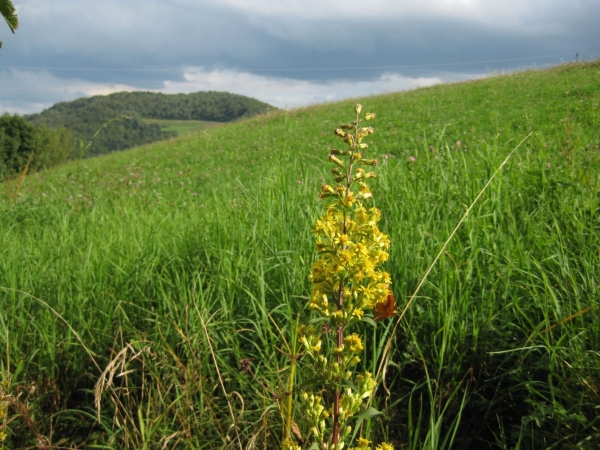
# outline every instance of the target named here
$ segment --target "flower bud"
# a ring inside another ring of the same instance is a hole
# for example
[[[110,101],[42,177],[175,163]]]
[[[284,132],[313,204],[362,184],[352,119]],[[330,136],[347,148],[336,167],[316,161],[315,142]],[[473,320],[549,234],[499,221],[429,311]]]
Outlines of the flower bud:
[[[376,118],[376,114],[374,113],[367,112],[364,118],[366,121],[373,120]]]
[[[325,420],[321,420],[319,423],[319,426],[322,432],[326,429],[326,424]]]
[[[342,167],[343,169],[347,169],[346,168],[341,160],[334,156],[335,155],[330,155],[329,158],[330,161],[334,163],[340,167]]]
[[[360,104],[356,104],[355,107],[355,112],[358,116],[361,113],[362,109],[362,105]]]
[[[332,195],[335,191],[332,186],[328,185],[329,184],[326,184],[322,185],[322,191],[325,192],[332,193]]]
[[[319,195],[320,198],[323,199],[330,197],[334,195],[335,195],[335,191],[332,186],[325,184],[322,187],[321,193]]]
[[[305,347],[308,348],[310,347],[310,345],[306,337],[306,336],[302,335],[300,339],[301,344]]]
[[[367,185],[363,182],[359,182],[360,187],[360,191],[358,195],[360,199],[365,199],[365,200],[373,197],[373,196]]]
[[[359,148],[364,149],[368,148],[368,144],[364,143],[360,143],[362,144],[359,144]]]
[[[360,163],[364,165],[378,165],[378,161],[377,159],[367,160],[364,159],[360,160]]]
[[[346,134],[344,130],[340,128],[339,128],[335,130],[335,134],[342,137],[345,137],[345,133]]]
[[[343,150],[333,149],[333,147],[330,151],[331,154],[334,155],[347,155],[348,153],[348,151],[347,150]]]
[[[374,128],[372,127],[364,127],[359,130],[359,133],[362,134],[364,133],[365,136],[369,134],[373,134],[374,132]]]
[[[354,128],[354,125],[350,123],[346,124],[340,124],[340,128],[344,130],[350,130]]]

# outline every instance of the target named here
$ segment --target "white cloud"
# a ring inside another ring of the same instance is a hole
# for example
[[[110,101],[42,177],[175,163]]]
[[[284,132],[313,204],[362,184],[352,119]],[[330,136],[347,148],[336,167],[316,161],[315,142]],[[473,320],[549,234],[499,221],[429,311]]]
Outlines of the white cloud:
[[[115,83],[99,83],[73,78],[68,79],[58,78],[47,71],[3,70],[0,74],[2,81],[0,88],[0,113],[11,113],[26,114],[40,111],[51,106],[56,102],[73,100],[80,97],[99,95],[105,95],[115,92],[136,90],[135,86]]]
[[[202,68],[188,68],[185,72],[183,81],[164,81],[162,88],[152,91],[166,93],[187,93],[210,90],[231,92],[252,97],[281,108],[291,108],[355,97],[417,88],[460,79],[472,78],[485,75],[460,75],[454,74],[447,77],[409,77],[396,73],[385,73],[374,80],[337,80],[325,82],[314,82],[289,78],[277,78],[230,70],[215,70],[207,71]],[[115,92],[141,90],[134,86],[110,83],[98,83],[77,79],[65,79],[57,78],[47,72],[18,71],[14,70],[9,77],[3,76],[5,81],[0,91],[10,90],[12,94],[11,98],[0,101],[0,112],[23,113],[38,112],[56,102],[71,100],[82,96],[105,95]]]
[[[248,73],[226,70],[204,71],[201,67],[186,70],[184,82],[165,82],[165,88],[159,91],[167,93],[186,92],[193,92],[201,90],[211,90],[226,91],[256,98],[281,108],[290,107],[296,107],[348,98],[409,89],[437,84],[443,82],[442,78],[432,77],[409,78],[398,74],[386,73],[372,81],[339,80],[324,82],[314,82],[289,78],[267,77]]]

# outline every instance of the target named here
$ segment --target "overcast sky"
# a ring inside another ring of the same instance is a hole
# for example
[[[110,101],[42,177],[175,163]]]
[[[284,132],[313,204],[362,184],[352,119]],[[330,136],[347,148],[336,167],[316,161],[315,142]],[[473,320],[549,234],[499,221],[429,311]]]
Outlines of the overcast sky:
[[[21,114],[41,111],[55,103],[80,97],[129,90],[147,90],[168,93],[216,90],[248,95],[279,107],[293,107],[357,96],[407,89],[443,82],[486,76],[504,70],[546,66],[574,60],[577,52],[584,60],[600,56],[600,0],[192,0],[13,0],[21,23],[14,36],[4,22],[0,23],[0,111]]]

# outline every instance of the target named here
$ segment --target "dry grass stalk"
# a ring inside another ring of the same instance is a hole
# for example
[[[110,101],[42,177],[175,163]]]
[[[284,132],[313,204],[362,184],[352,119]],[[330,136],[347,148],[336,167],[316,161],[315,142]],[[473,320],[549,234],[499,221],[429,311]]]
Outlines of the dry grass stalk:
[[[17,185],[11,199],[14,203],[14,201],[18,195],[19,192],[27,173],[31,162],[34,155],[34,152],[32,152],[29,157],[27,162],[17,181]]]

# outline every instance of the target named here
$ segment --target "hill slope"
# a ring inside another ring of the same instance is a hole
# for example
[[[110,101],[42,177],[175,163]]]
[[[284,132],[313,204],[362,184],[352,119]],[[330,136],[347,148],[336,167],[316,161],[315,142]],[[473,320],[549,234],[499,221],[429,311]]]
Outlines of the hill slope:
[[[352,116],[353,102],[347,101],[258,117],[177,139],[74,163],[28,176],[16,195],[16,182],[4,184],[7,199],[0,201],[0,309],[0,359],[10,354],[11,390],[26,402],[40,434],[51,435],[54,442],[116,447],[230,448],[239,432],[240,447],[279,448],[281,419],[277,402],[287,391],[290,360],[288,349],[298,312],[305,321],[310,287],[307,278],[316,251],[310,230],[325,207],[318,197],[322,181],[332,182],[327,157],[330,147],[339,143],[332,130]],[[440,259],[393,337],[391,320],[360,331],[368,342],[362,363],[375,374],[378,365],[367,362],[391,336],[394,350],[386,367],[386,389],[378,389],[371,405],[386,412],[363,430],[375,441],[384,436],[401,448],[443,448],[478,449],[599,448],[600,324],[600,62],[573,65],[361,99],[364,109],[378,113],[366,155],[380,158],[371,190],[383,217],[381,229],[390,236],[392,248],[388,267],[398,305],[402,308],[461,217],[502,161],[523,139],[527,139],[485,192]],[[103,394],[98,424],[92,391],[102,371],[112,361],[122,374]],[[29,447],[34,438],[23,416],[12,411],[9,448]],[[303,380],[306,359],[298,359],[298,379]],[[79,335],[74,332],[37,298],[47,302]],[[299,413],[293,419],[305,429]]]
[[[100,127],[108,121],[126,115],[131,118],[116,121],[108,125],[96,138],[87,156],[100,154],[132,147],[172,136],[172,133],[163,133],[159,125],[142,121],[142,119],[191,120],[217,122],[226,122],[248,117],[276,109],[270,105],[248,97],[229,93],[208,91],[189,94],[166,94],[147,92],[121,92],[103,96],[95,96],[57,104],[38,114],[24,116],[28,121],[36,125],[45,125],[55,128],[63,126],[73,131],[76,138],[87,142]]]

